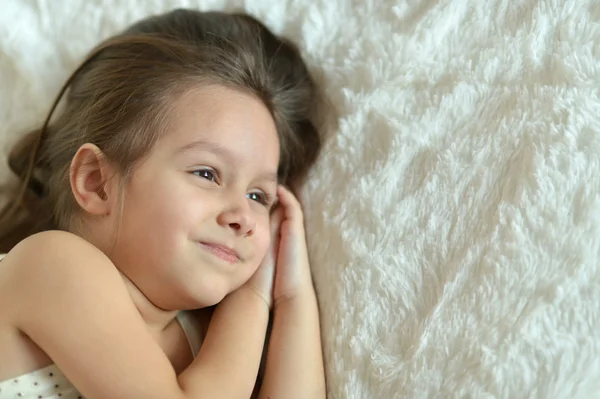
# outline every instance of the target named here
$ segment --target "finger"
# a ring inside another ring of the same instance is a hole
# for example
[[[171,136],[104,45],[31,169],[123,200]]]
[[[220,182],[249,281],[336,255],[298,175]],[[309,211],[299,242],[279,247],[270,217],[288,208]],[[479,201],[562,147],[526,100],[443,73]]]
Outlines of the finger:
[[[270,229],[271,237],[275,237],[278,236],[281,223],[283,219],[283,215],[284,213],[282,208],[278,207],[270,216]]]
[[[297,204],[299,205],[299,203],[295,196],[290,189],[280,184],[279,186],[278,184],[277,192],[280,202],[282,202],[282,205],[287,206]]]
[[[284,213],[284,209],[282,206],[278,206],[271,214],[270,216],[270,220],[271,226],[275,225],[278,226],[281,222],[283,219]]]
[[[300,203],[291,191],[282,185],[278,185],[278,192],[277,190],[279,200],[285,210],[287,217],[292,218],[297,218],[301,219],[303,215],[302,214],[302,209]]]
[[[280,230],[282,218],[283,211],[282,209],[278,209],[271,215],[270,220],[270,241],[269,248],[267,252],[273,258],[273,262],[276,259],[278,251],[280,238]]]

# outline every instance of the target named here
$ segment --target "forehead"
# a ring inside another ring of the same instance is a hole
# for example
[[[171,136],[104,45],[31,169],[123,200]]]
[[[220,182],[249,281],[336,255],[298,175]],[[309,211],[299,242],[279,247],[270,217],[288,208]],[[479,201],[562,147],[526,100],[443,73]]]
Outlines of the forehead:
[[[276,127],[271,114],[261,100],[251,94],[217,85],[194,88],[186,91],[172,105],[168,132],[157,143],[157,150],[165,155],[170,153],[175,155],[187,152],[201,151],[211,147],[222,149],[236,158],[239,163],[248,166],[254,165],[276,170],[279,162],[280,148]],[[199,142],[210,145],[197,145]]]

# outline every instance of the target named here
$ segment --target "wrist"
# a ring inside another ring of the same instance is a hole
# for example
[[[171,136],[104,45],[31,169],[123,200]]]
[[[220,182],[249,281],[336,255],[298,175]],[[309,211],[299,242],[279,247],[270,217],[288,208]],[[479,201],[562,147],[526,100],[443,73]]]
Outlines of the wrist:
[[[304,288],[281,294],[276,297],[273,302],[273,307],[275,310],[279,308],[286,307],[309,306],[317,303],[316,294],[312,285],[307,286]]]
[[[245,285],[230,293],[228,296],[233,296],[242,298],[242,300],[247,301],[260,307],[264,307],[268,311],[270,311],[272,307],[272,301],[270,295],[266,296],[260,291],[251,286]]]

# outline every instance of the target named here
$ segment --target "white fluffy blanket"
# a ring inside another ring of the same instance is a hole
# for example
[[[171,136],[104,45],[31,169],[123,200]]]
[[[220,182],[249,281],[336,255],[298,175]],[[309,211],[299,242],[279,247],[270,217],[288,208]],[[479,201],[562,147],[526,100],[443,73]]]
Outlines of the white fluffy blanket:
[[[0,12],[0,134],[4,150],[22,129],[40,122],[64,78],[93,44],[138,18],[176,6],[246,10],[298,42],[332,102],[336,123],[327,123],[324,151],[303,193],[311,259],[320,302],[329,394],[330,398],[591,398],[600,394],[600,2],[582,0],[356,0],[245,0],[184,1],[88,0],[3,0]]]

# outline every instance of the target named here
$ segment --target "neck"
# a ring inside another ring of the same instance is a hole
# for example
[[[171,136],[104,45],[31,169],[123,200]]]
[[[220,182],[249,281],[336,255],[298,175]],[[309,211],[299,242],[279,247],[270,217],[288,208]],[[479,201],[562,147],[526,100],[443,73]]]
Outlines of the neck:
[[[163,309],[157,306],[145,296],[141,290],[121,271],[119,271],[135,306],[139,312],[147,327],[151,333],[160,333],[170,324],[177,315],[178,311],[168,310]],[[106,254],[111,254],[115,242],[105,237],[115,237],[116,232],[107,225],[97,224],[92,229],[85,223],[72,224],[70,231],[82,237],[97,247]]]
[[[153,333],[160,333],[170,324],[177,315],[178,311],[168,310],[162,309],[149,300],[129,278],[121,272],[121,274],[129,293],[137,309],[142,317],[148,328]]]

